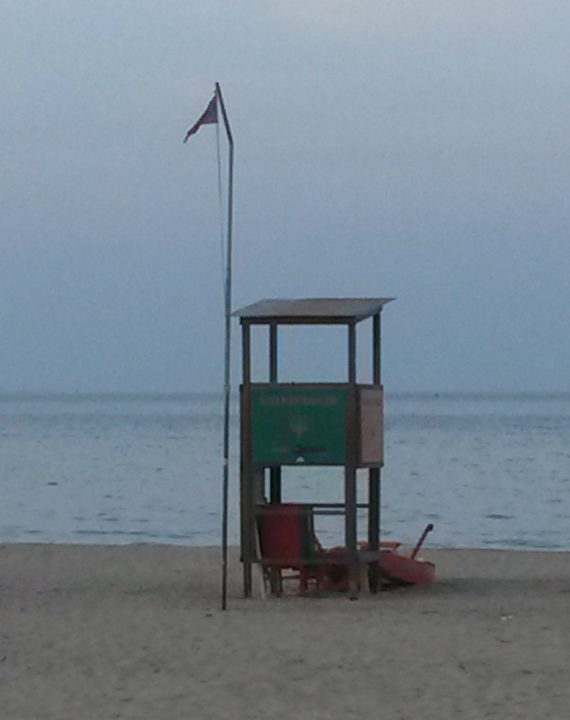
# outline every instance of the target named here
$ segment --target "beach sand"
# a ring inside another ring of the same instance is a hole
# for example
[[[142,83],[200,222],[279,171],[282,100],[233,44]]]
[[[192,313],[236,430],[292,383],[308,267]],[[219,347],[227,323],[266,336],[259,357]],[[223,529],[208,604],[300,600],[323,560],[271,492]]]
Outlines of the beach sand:
[[[452,550],[425,552],[437,564],[438,580],[434,587],[391,590],[353,602],[343,597],[325,598],[240,599],[240,566],[232,550],[229,611],[219,611],[219,550],[165,546],[90,546],[13,544],[0,546],[0,717],[4,720],[172,719],[339,718],[433,719],[452,718],[568,718],[570,714],[570,553]]]

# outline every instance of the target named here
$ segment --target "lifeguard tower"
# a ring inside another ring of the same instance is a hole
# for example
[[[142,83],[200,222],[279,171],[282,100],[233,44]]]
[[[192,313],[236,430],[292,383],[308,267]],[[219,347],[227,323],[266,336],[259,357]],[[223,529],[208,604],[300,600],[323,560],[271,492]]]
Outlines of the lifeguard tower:
[[[350,598],[357,599],[363,571],[367,571],[370,589],[374,593],[378,586],[378,555],[380,539],[380,477],[383,464],[383,390],[381,376],[381,314],[383,307],[394,298],[336,298],[320,299],[263,300],[236,311],[242,330],[242,356],[243,378],[241,388],[240,416],[241,426],[240,451],[241,558],[243,563],[243,587],[245,597],[252,597],[252,567],[255,563],[270,564],[260,550],[257,521],[264,508],[278,509],[282,501],[282,467],[287,466],[340,466],[344,468],[344,503],[310,503],[310,512],[344,515],[345,545],[343,559],[348,569]],[[278,378],[278,329],[285,325],[341,325],[347,328],[347,370],[345,383],[281,383]],[[259,325],[268,327],[269,376],[266,382],[252,382],[251,327]],[[356,357],[357,325],[366,319],[372,322],[372,377],[368,383],[357,383]],[[368,469],[368,496],[364,504],[357,501],[357,469]],[[357,509],[367,509],[367,542],[358,544]],[[324,555],[311,559],[311,566],[332,564],[334,560]]]

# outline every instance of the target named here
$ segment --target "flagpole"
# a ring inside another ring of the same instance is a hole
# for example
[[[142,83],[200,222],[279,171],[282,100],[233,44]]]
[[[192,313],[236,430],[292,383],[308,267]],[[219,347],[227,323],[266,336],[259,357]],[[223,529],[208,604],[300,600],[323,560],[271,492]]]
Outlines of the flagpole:
[[[226,271],[224,288],[225,308],[225,337],[224,360],[224,410],[223,433],[223,494],[222,531],[222,610],[226,610],[227,604],[228,509],[229,469],[229,431],[230,409],[230,383],[231,329],[232,265],[232,231],[233,209],[233,175],[234,143],[219,83],[215,83],[215,92],[222,115],[229,145],[229,156],[227,226]]]

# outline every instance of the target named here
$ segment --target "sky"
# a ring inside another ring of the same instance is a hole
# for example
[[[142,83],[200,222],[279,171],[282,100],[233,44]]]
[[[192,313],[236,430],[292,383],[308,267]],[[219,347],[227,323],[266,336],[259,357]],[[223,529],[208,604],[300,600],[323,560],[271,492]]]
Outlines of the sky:
[[[184,146],[181,138],[207,105],[216,81],[220,81],[236,143],[233,308],[270,297],[397,297],[383,312],[383,379],[387,391],[466,392],[570,392],[569,271],[570,91],[570,6],[567,2],[514,0],[350,0],[227,0],[150,2],[145,0],[0,0],[0,348],[0,392],[160,392],[215,391],[221,387],[223,363],[222,259],[215,126],[205,126]],[[344,335],[332,330],[285,332],[283,378],[320,379],[344,370]],[[240,381],[238,322],[234,323],[233,383]],[[265,339],[257,334],[256,354],[266,352]],[[225,191],[227,150],[221,135]],[[362,365],[368,328],[362,330]]]

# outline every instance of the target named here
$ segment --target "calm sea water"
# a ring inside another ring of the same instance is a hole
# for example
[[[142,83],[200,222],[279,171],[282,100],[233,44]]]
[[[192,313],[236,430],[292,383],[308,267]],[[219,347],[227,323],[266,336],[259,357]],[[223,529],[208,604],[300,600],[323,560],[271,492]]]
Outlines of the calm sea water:
[[[221,399],[206,395],[140,396],[104,396],[0,397],[0,540],[13,542],[32,541],[110,543],[147,542],[214,545],[220,540],[221,482]],[[570,396],[443,396],[395,395],[386,399],[386,463],[382,483],[382,525],[384,537],[413,542],[428,521],[436,525],[429,542],[432,546],[570,549]],[[342,474],[335,469],[295,468],[284,474],[284,497],[289,500],[338,501],[342,496]],[[238,483],[237,410],[234,406],[231,484],[231,540],[237,544]],[[337,542],[342,535],[339,518],[319,520],[318,533],[325,544]],[[362,500],[367,479],[361,478]]]

